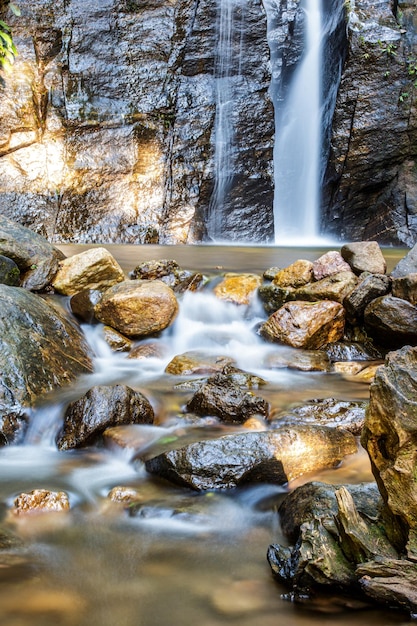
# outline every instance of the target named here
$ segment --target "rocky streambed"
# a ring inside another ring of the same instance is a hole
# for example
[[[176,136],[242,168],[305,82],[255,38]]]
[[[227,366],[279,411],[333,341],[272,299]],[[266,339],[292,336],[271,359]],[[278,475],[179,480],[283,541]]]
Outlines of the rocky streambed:
[[[85,452],[91,460],[105,449],[123,455],[130,468],[125,482],[109,477],[96,505],[100,514],[111,510],[116,519],[161,519],[203,526],[207,520],[200,496],[239,493],[251,486],[270,485],[279,491],[261,505],[272,511],[278,502],[283,539],[269,547],[268,558],[273,575],[289,588],[292,600],[313,600],[324,591],[344,598],[354,596],[361,602],[393,607],[412,615],[415,611],[415,401],[417,327],[414,321],[417,278],[417,253],[413,250],[387,275],[384,256],[376,242],[353,242],[310,261],[300,259],[287,266],[266,268],[263,274],[217,272],[211,276],[181,267],[173,260],[148,260],[125,273],[110,252],[98,246],[67,258],[39,236],[2,216],[0,224],[1,373],[0,384],[1,443],[4,450],[22,450],[48,436],[53,450],[69,463]],[[51,490],[49,477],[32,489],[6,494],[2,530],[4,564],[22,548],[20,542],[47,520],[68,520],[86,505],[69,490]],[[365,448],[369,456],[375,481],[355,486],[308,482],[308,475],[339,466]],[[277,380],[308,373],[316,388],[307,401],[283,402],[273,388]],[[361,399],[342,399],[319,393],[323,376],[354,383],[364,388]],[[147,483],[154,481],[175,495],[176,505],[156,504],[146,496]],[[55,418],[45,423],[45,409],[49,404],[57,407]]]

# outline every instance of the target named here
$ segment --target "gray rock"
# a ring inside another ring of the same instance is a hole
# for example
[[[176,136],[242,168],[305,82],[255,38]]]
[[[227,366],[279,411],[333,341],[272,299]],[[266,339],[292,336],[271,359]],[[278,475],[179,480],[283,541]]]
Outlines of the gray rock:
[[[5,284],[11,286],[18,286],[20,283],[20,271],[16,263],[11,259],[5,256],[0,255],[0,283]]]
[[[416,305],[417,303],[417,273],[411,273],[402,277],[394,278],[392,282],[392,292],[393,296],[409,301],[411,304]]]
[[[376,274],[385,274],[386,270],[386,262],[378,243],[375,241],[362,241],[345,244],[341,247],[341,254],[343,258],[350,266],[354,272],[358,275],[364,272],[368,272]]]
[[[54,308],[50,307],[44,299],[22,288],[0,285],[0,413],[4,442],[12,442],[15,436],[20,440],[26,425],[28,408],[33,406],[45,394],[74,381],[78,375],[91,371],[91,353],[79,328]]]
[[[352,322],[363,318],[363,314],[366,307],[372,300],[385,295],[389,293],[391,286],[391,279],[384,274],[370,274],[364,277],[360,276],[360,281],[356,287],[344,298],[343,303],[347,313],[347,319]]]
[[[113,386],[99,386],[91,388],[83,397],[69,405],[66,412],[62,431],[57,439],[58,449],[63,450],[81,447],[94,443],[106,428],[127,424],[153,424],[154,414],[152,407],[146,397],[141,393],[123,385],[115,385]]]
[[[229,435],[208,441],[202,441],[167,452],[146,460],[145,465],[148,472],[158,475],[175,483],[198,490],[234,488],[238,485],[253,482],[270,482],[283,484],[306,472],[328,467],[333,467],[346,455],[356,452],[357,448],[354,436],[349,433],[330,428],[313,426],[298,426],[267,432],[251,432]],[[300,458],[299,446],[305,451]]]
[[[21,273],[21,285],[27,289],[34,291],[42,290],[50,284],[58,269],[59,261],[65,258],[65,255],[46,240],[29,229],[24,227],[1,215],[0,220],[0,254],[7,257],[16,263]]]
[[[407,253],[398,263],[391,272],[390,275],[392,279],[402,278],[409,274],[416,273],[417,271],[417,244],[410,249]]]
[[[406,344],[417,345],[417,308],[408,301],[388,295],[377,298],[370,303],[366,308],[364,312],[364,322],[367,333],[379,344],[384,347],[392,348],[398,348]]]

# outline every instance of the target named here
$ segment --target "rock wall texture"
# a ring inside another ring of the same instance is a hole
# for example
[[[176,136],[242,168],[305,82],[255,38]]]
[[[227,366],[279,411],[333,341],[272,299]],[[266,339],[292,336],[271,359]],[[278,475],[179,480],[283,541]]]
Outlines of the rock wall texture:
[[[365,0],[350,0],[347,4],[348,53],[338,94],[331,136],[331,151],[324,184],[323,217],[323,230],[347,240],[375,239],[384,244],[403,244],[411,246],[417,238],[417,111],[416,107],[417,89],[417,14],[415,1]]]
[[[39,0],[20,0],[21,18],[7,14],[19,53],[11,75],[5,77],[0,100],[0,212],[39,232],[54,242],[186,243],[205,238],[205,221],[213,185],[214,133],[216,109],[216,31],[221,5],[212,0]],[[268,93],[270,76],[265,10],[259,0],[248,0],[242,17],[239,5],[232,2],[231,18],[239,28],[237,44],[240,61],[227,71],[231,83],[239,83],[234,90],[233,125],[234,197],[229,200],[227,223],[223,225],[230,238],[265,241],[272,238],[272,194],[273,107]]]

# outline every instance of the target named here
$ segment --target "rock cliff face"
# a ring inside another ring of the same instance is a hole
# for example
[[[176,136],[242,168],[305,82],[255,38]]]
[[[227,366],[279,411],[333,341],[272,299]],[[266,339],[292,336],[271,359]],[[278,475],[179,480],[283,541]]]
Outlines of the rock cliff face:
[[[274,113],[270,95],[271,80],[278,113],[303,48],[303,12],[300,0],[249,0],[242,5],[235,0],[71,0],[20,0],[21,18],[7,13],[7,1],[0,0],[0,13],[10,22],[19,52],[13,71],[0,86],[0,213],[39,232],[53,242],[193,243],[208,239],[264,243],[273,240],[273,175]],[[328,26],[326,55],[331,61],[323,75],[324,113],[322,232],[345,240],[375,239],[382,243],[411,245],[417,237],[417,48],[415,3],[410,0],[322,0]],[[220,171],[228,183],[217,207],[213,199],[213,190]],[[227,69],[220,63],[221,31],[231,51]],[[338,74],[345,63],[332,121]],[[222,134],[222,104],[228,124],[227,134]]]
[[[347,3],[349,48],[337,100],[331,136],[331,151],[324,184],[323,229],[344,239],[359,240],[375,239],[381,243],[413,245],[417,235],[417,182],[416,167],[417,145],[417,62],[416,11],[414,2],[382,0],[378,2],[367,0],[352,0]]]
[[[212,190],[215,146],[216,86],[215,59],[220,5],[213,0],[150,0],[142,3],[135,0],[20,0],[21,18],[7,15],[19,53],[11,75],[5,77],[0,104],[0,212],[58,242],[158,242],[163,243],[194,242],[206,237],[206,216]],[[228,73],[232,83],[238,73],[240,83],[234,98],[234,193],[228,201],[225,229],[227,239],[266,241],[272,237],[272,152],[274,127],[271,101],[268,94],[270,75],[265,12],[260,0],[246,2],[243,16],[238,5],[231,0],[233,24],[239,23],[239,71],[232,67]],[[252,220],[256,218],[256,233]]]

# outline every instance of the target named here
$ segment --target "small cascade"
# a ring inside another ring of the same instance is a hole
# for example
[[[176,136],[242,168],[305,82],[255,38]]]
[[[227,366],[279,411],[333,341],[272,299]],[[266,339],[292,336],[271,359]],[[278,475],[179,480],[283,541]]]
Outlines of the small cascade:
[[[245,6],[238,0],[218,0],[218,13],[216,30],[217,34],[214,75],[216,108],[214,130],[214,185],[208,208],[207,225],[208,237],[214,240],[219,240],[224,236],[223,219],[227,197],[232,185],[235,168],[234,142],[235,132],[234,111],[241,82],[242,66],[243,30]]]
[[[321,104],[322,24],[321,0],[305,0],[303,4],[305,16],[305,54],[295,74],[285,104],[277,122],[277,138],[274,157],[275,179],[274,219],[275,239],[277,243],[290,243],[295,240],[299,242],[303,240],[312,243],[318,234],[319,190],[321,142],[322,127]]]

